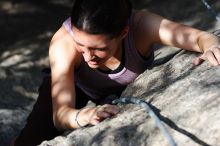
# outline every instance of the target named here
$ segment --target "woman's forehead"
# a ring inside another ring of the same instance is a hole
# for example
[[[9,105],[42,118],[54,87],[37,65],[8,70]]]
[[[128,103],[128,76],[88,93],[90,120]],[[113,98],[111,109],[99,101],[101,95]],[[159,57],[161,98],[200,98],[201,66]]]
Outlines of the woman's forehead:
[[[104,35],[98,34],[90,34],[80,30],[74,27],[73,28],[73,39],[77,44],[81,46],[92,47],[97,47],[102,48],[103,46],[103,48],[107,46],[111,41],[108,37],[109,36],[102,34]]]

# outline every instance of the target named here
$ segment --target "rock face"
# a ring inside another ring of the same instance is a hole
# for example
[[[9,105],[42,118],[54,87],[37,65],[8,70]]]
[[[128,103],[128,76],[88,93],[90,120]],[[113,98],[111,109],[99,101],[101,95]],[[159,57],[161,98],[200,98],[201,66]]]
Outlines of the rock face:
[[[146,101],[160,119],[165,127],[173,137],[178,146],[220,146],[220,89],[220,67],[212,67],[206,62],[196,67],[193,66],[191,62],[194,57],[195,59],[196,54],[176,49],[170,49],[170,47],[165,47],[165,48],[157,50],[155,54],[155,64],[153,68],[146,71],[127,87],[122,96],[134,97],[142,99]],[[121,105],[121,112],[116,116],[111,119],[106,120],[96,126],[79,129],[68,132],[64,135],[49,141],[44,141],[41,146],[116,146],[168,146],[169,144],[167,140],[161,132],[155,125],[154,121],[140,106],[128,104],[130,105]]]

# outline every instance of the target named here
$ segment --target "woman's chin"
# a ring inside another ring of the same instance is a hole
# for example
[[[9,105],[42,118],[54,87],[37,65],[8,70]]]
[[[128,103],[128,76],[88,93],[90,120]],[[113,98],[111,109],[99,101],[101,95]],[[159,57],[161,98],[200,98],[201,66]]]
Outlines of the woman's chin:
[[[88,62],[87,63],[90,68],[94,68],[95,69],[99,67],[101,65],[99,63],[90,61]]]

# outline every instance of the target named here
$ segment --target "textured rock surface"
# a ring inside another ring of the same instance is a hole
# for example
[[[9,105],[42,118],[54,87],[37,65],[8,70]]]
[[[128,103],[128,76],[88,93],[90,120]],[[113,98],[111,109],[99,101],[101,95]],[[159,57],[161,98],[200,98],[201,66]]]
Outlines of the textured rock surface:
[[[156,51],[156,65],[152,69],[148,70],[138,77],[136,81],[128,86],[122,96],[132,96],[147,101],[179,146],[216,146],[220,145],[220,112],[220,67],[212,67],[206,62],[197,67],[193,67],[191,62],[195,55],[188,52],[176,50],[170,51],[169,47]],[[155,125],[154,121],[141,107],[134,105],[121,105],[122,112],[112,119],[106,120],[96,126],[76,130],[69,133],[64,136],[60,136],[50,141],[46,141],[41,144],[41,146],[46,146],[50,145],[57,146],[135,146],[168,146],[169,144],[160,131]],[[160,65],[161,61],[166,63]],[[169,60],[164,56],[168,56]]]

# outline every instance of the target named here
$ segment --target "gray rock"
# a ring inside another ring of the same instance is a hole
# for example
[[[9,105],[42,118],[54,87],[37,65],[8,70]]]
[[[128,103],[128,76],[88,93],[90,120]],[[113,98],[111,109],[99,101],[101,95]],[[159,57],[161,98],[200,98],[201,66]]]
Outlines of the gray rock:
[[[178,49],[171,49],[168,47],[165,48],[157,50],[155,54],[156,58],[155,64],[153,68],[146,71],[137,78],[134,82],[129,85],[123,93],[121,97],[135,97],[146,101],[160,119],[165,127],[173,137],[178,146],[220,146],[220,94],[220,67],[212,67],[206,62],[195,68],[190,61],[197,55],[186,51],[181,51]],[[121,105],[121,112],[116,116],[111,119],[107,119],[96,126],[88,127],[71,131],[50,141],[44,141],[40,146],[115,146],[168,146],[169,144],[167,140],[161,132],[156,126],[154,121],[144,110],[144,109],[136,105],[128,104],[130,105]]]

